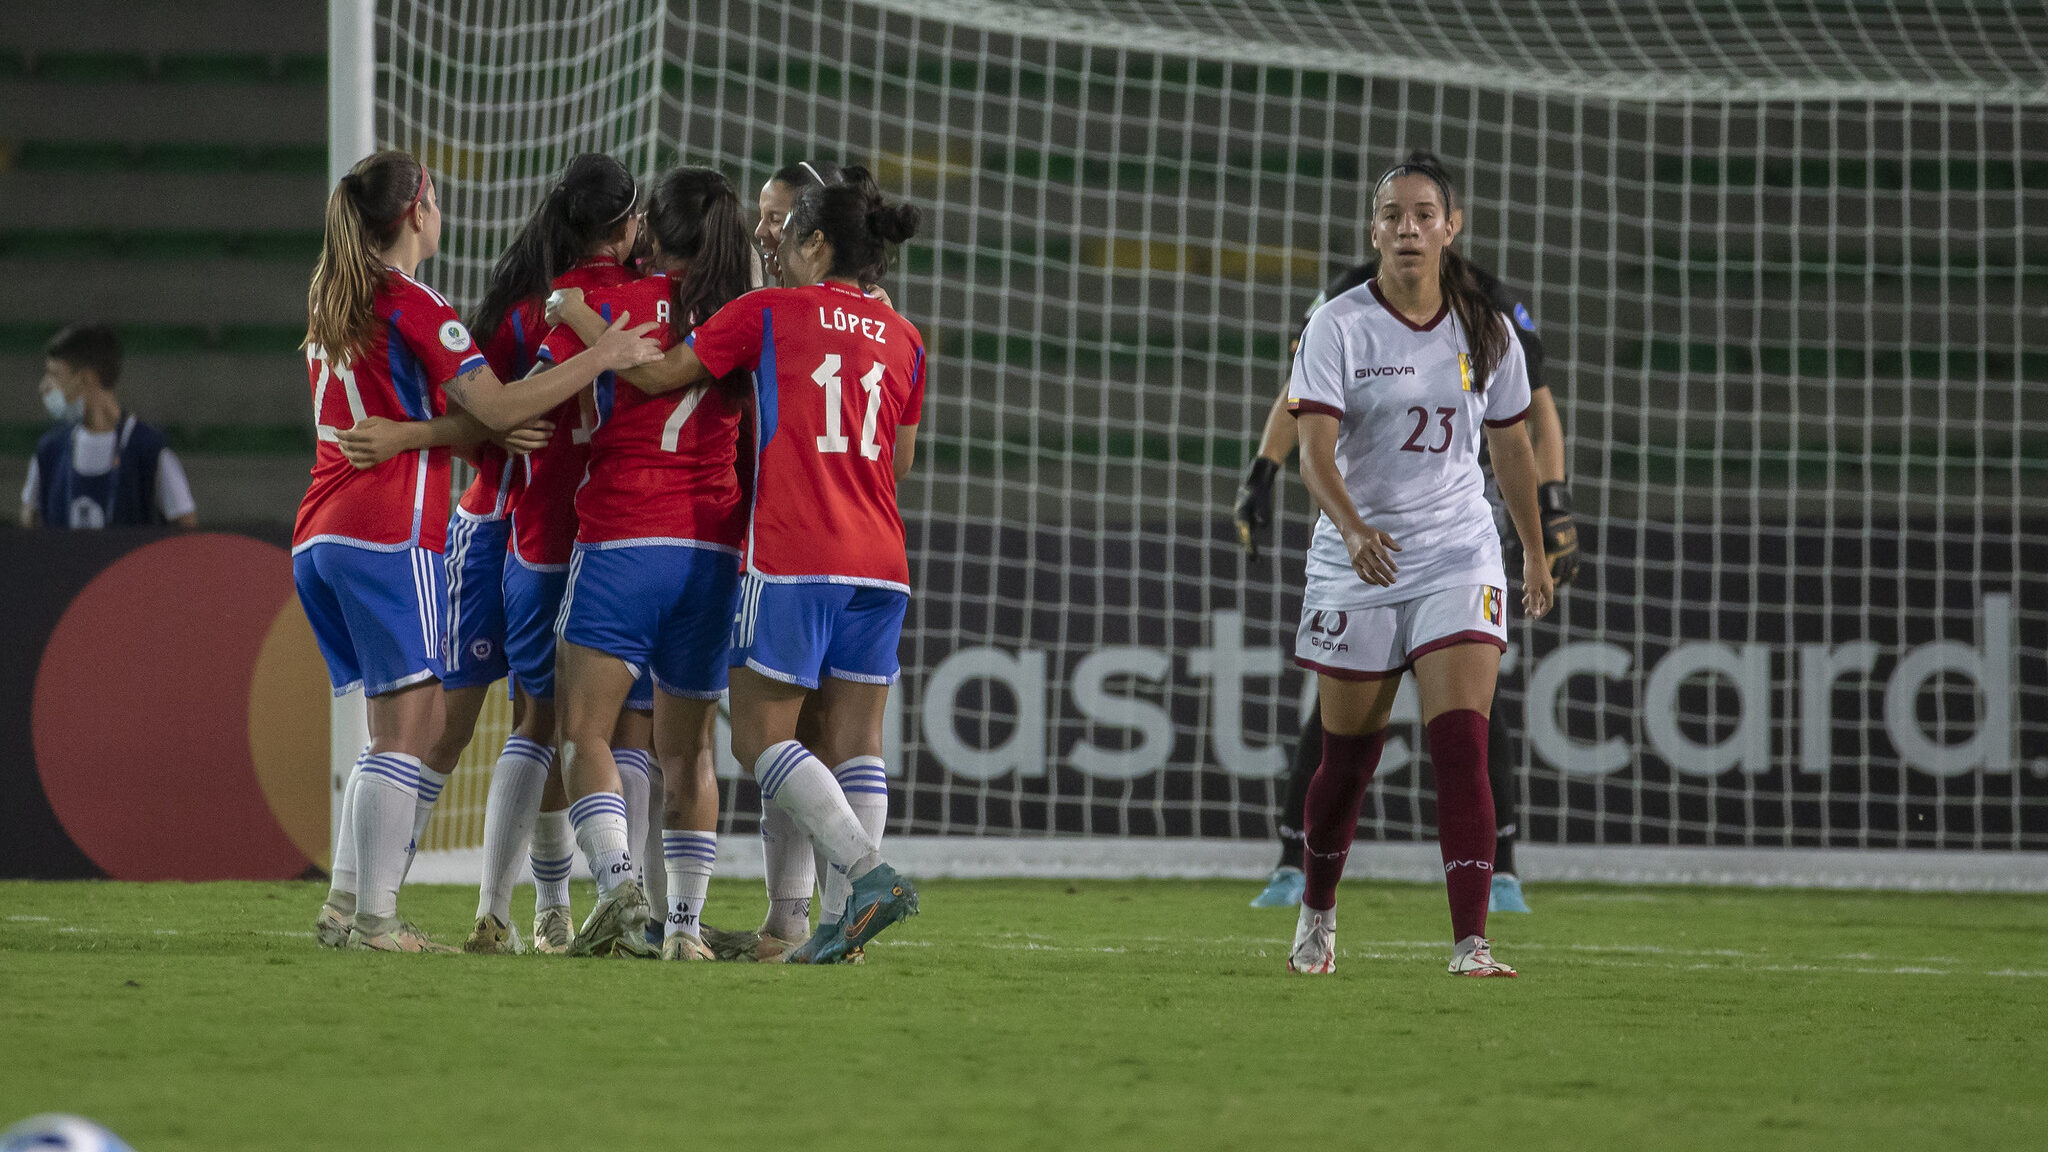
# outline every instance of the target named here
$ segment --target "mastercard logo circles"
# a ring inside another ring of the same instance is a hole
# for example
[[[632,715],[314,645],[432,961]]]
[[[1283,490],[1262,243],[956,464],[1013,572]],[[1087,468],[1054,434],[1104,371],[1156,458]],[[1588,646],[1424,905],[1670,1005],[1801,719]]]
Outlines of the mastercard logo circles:
[[[36,767],[50,807],[76,845],[111,878],[125,880],[284,879],[327,864],[330,693],[321,656],[296,598],[288,552],[274,545],[232,534],[197,533],[153,542],[127,554],[96,575],[64,610],[38,666],[31,716]]]

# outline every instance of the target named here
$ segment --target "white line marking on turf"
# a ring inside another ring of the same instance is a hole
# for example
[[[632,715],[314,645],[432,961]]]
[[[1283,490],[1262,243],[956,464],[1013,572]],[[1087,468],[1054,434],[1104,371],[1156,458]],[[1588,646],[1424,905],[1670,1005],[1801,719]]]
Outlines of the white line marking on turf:
[[[1511,951],[1558,950],[1575,953],[1572,964],[1597,967],[1751,973],[1965,976],[2032,979],[2048,977],[2048,970],[2002,969],[1974,973],[1924,966],[1928,963],[1962,964],[1960,958],[1925,957],[1922,964],[1900,964],[1890,967],[1812,963],[1680,963],[1621,959],[1625,955],[1705,958],[1709,960],[1757,961],[1767,955],[1731,949],[1684,949],[1653,945],[1550,944],[1531,942],[1511,945]],[[1169,953],[1204,946],[1232,946],[1250,958],[1267,958],[1281,942],[1269,937],[1140,937],[1143,948],[1044,943],[1059,938],[1037,933],[1003,933],[995,940],[951,942],[946,946],[969,946],[1008,951],[1096,954]],[[1416,951],[1439,952],[1446,946],[1440,941],[1404,940],[1369,940],[1337,950],[1341,958],[1410,961]],[[893,938],[871,942],[871,947],[928,948],[941,946],[939,941]],[[61,934],[115,935],[122,930],[62,923],[54,928]],[[304,931],[252,930],[249,935],[305,940],[314,935]],[[1882,962],[1883,958],[1872,953],[1843,953],[1830,959]],[[52,923],[50,916],[8,915],[7,921]],[[153,936],[181,935],[178,929],[153,929]]]

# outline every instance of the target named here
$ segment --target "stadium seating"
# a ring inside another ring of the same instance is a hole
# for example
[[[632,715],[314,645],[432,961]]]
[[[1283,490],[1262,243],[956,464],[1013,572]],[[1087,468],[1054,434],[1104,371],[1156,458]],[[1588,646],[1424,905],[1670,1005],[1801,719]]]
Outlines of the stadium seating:
[[[295,349],[302,332],[305,278],[317,252],[326,160],[324,7],[209,1],[145,9],[102,2],[60,4],[36,0],[0,31],[0,282],[7,316],[0,325],[0,478],[18,484],[28,448],[45,423],[34,394],[42,343],[62,323],[93,317],[116,325],[129,353],[121,393],[140,415],[171,428],[209,521],[288,518],[303,481],[305,378]]]

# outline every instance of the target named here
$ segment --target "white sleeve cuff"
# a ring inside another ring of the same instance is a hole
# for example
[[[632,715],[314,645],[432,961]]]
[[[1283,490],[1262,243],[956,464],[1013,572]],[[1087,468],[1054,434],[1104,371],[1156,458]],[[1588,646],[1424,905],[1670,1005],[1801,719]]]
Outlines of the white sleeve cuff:
[[[195,513],[196,508],[187,478],[174,452],[167,448],[160,453],[157,467],[156,492],[159,509],[168,521]]]

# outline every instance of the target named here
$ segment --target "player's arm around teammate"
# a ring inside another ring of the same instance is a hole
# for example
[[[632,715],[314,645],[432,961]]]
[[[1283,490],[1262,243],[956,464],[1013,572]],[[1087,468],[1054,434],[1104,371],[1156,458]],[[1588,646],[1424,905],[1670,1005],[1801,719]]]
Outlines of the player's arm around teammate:
[[[760,784],[764,801],[780,808],[830,859],[825,915],[816,934],[786,958],[793,962],[833,962],[850,956],[882,929],[917,910],[915,889],[881,859],[879,831],[886,818],[886,771],[879,755],[888,688],[898,677],[897,649],[908,598],[908,566],[896,493],[897,445],[915,446],[900,430],[919,421],[924,389],[923,341],[912,324],[862,290],[863,277],[884,263],[886,248],[916,234],[916,209],[884,202],[864,173],[852,168],[843,184],[803,190],[790,216],[778,260],[788,288],[763,290],[730,304],[695,333],[693,359],[717,373],[747,367],[756,373],[757,436],[755,504],[731,659],[733,753]],[[797,740],[804,705],[815,693],[820,705],[811,726],[817,748]]]
[[[365,470],[403,453],[441,447],[462,451],[490,441],[513,455],[525,455],[545,444],[554,424],[538,418],[500,436],[460,407],[427,421],[393,421],[368,416],[337,435],[337,444],[352,465]]]
[[[705,928],[705,942],[722,958],[776,961],[796,950],[808,933],[812,888],[823,877],[827,891],[820,917],[828,924],[838,919],[845,895],[825,856],[778,806],[768,805],[761,817],[765,881],[769,905],[760,927],[754,932],[721,932]],[[752,236],[770,281],[786,283],[779,256],[787,220],[802,190],[847,183],[850,173],[865,195],[879,198],[879,190],[865,170],[823,161],[805,161],[781,167],[764,182],[757,197],[758,216]],[[678,346],[662,364],[645,366],[621,377],[658,395],[703,379],[693,350]],[[879,836],[886,819],[886,778],[865,775],[849,784],[848,800],[869,830]],[[564,292],[551,301],[550,319],[568,324],[588,339],[602,330],[603,319],[583,303],[580,293]],[[823,692],[808,696],[799,715],[797,740],[812,748],[825,746]],[[886,257],[857,275],[866,295],[893,310],[893,303],[877,283],[886,270]],[[895,469],[898,479],[907,473],[914,451],[915,425],[899,428]]]
[[[421,799],[420,761],[440,724],[439,587],[449,480],[447,451],[431,447],[358,471],[338,448],[339,433],[366,417],[427,422],[445,411],[443,391],[464,378],[490,393],[509,430],[545,409],[528,410],[587,373],[640,362],[657,350],[623,331],[575,368],[509,390],[496,382],[465,327],[444,299],[412,278],[419,264],[437,252],[442,220],[429,172],[410,154],[386,150],[361,161],[329,195],[322,255],[309,290],[306,350],[318,432],[315,467],[294,531],[294,576],[338,692],[360,685],[367,695],[370,741],[343,794],[343,832],[332,889],[315,929],[322,943],[418,952],[434,946],[396,920],[396,893],[411,855],[413,822]]]
[[[1403,164],[1375,184],[1372,241],[1380,256],[1379,276],[1322,307],[1311,319],[1294,367],[1290,404],[1299,422],[1304,483],[1323,513],[1310,551],[1297,661],[1316,671],[1324,731],[1324,757],[1310,788],[1306,834],[1307,883],[1289,968],[1324,973],[1334,967],[1335,894],[1403,671],[1414,669],[1435,769],[1440,837],[1453,923],[1453,973],[1512,976],[1512,970],[1493,960],[1484,933],[1494,829],[1486,772],[1486,724],[1506,635],[1504,573],[1477,457],[1481,427],[1493,445],[1515,528],[1534,558],[1524,566],[1524,609],[1535,617],[1549,611],[1552,593],[1535,505],[1536,472],[1523,428],[1530,398],[1522,355],[1453,248],[1452,192],[1440,174]]]
[[[727,655],[747,513],[736,467],[745,388],[737,378],[687,392],[655,395],[607,378],[590,397],[589,463],[575,497],[577,527],[568,587],[559,616],[557,666],[568,787],[576,835],[599,882],[600,901],[570,946],[574,954],[646,954],[647,895],[637,880],[612,732],[637,678],[651,676],[654,737],[665,787],[661,841],[668,908],[662,956],[683,961],[710,957],[699,938],[702,908],[715,858],[718,793],[712,749],[716,705],[727,684]],[[684,167],[661,178],[646,218],[657,276],[589,295],[601,310],[642,310],[663,318],[662,342],[680,341],[693,324],[746,291],[752,279],[747,229],[738,197],[722,174]],[[542,356],[570,355],[582,343],[572,328],[560,327],[549,335]]]

